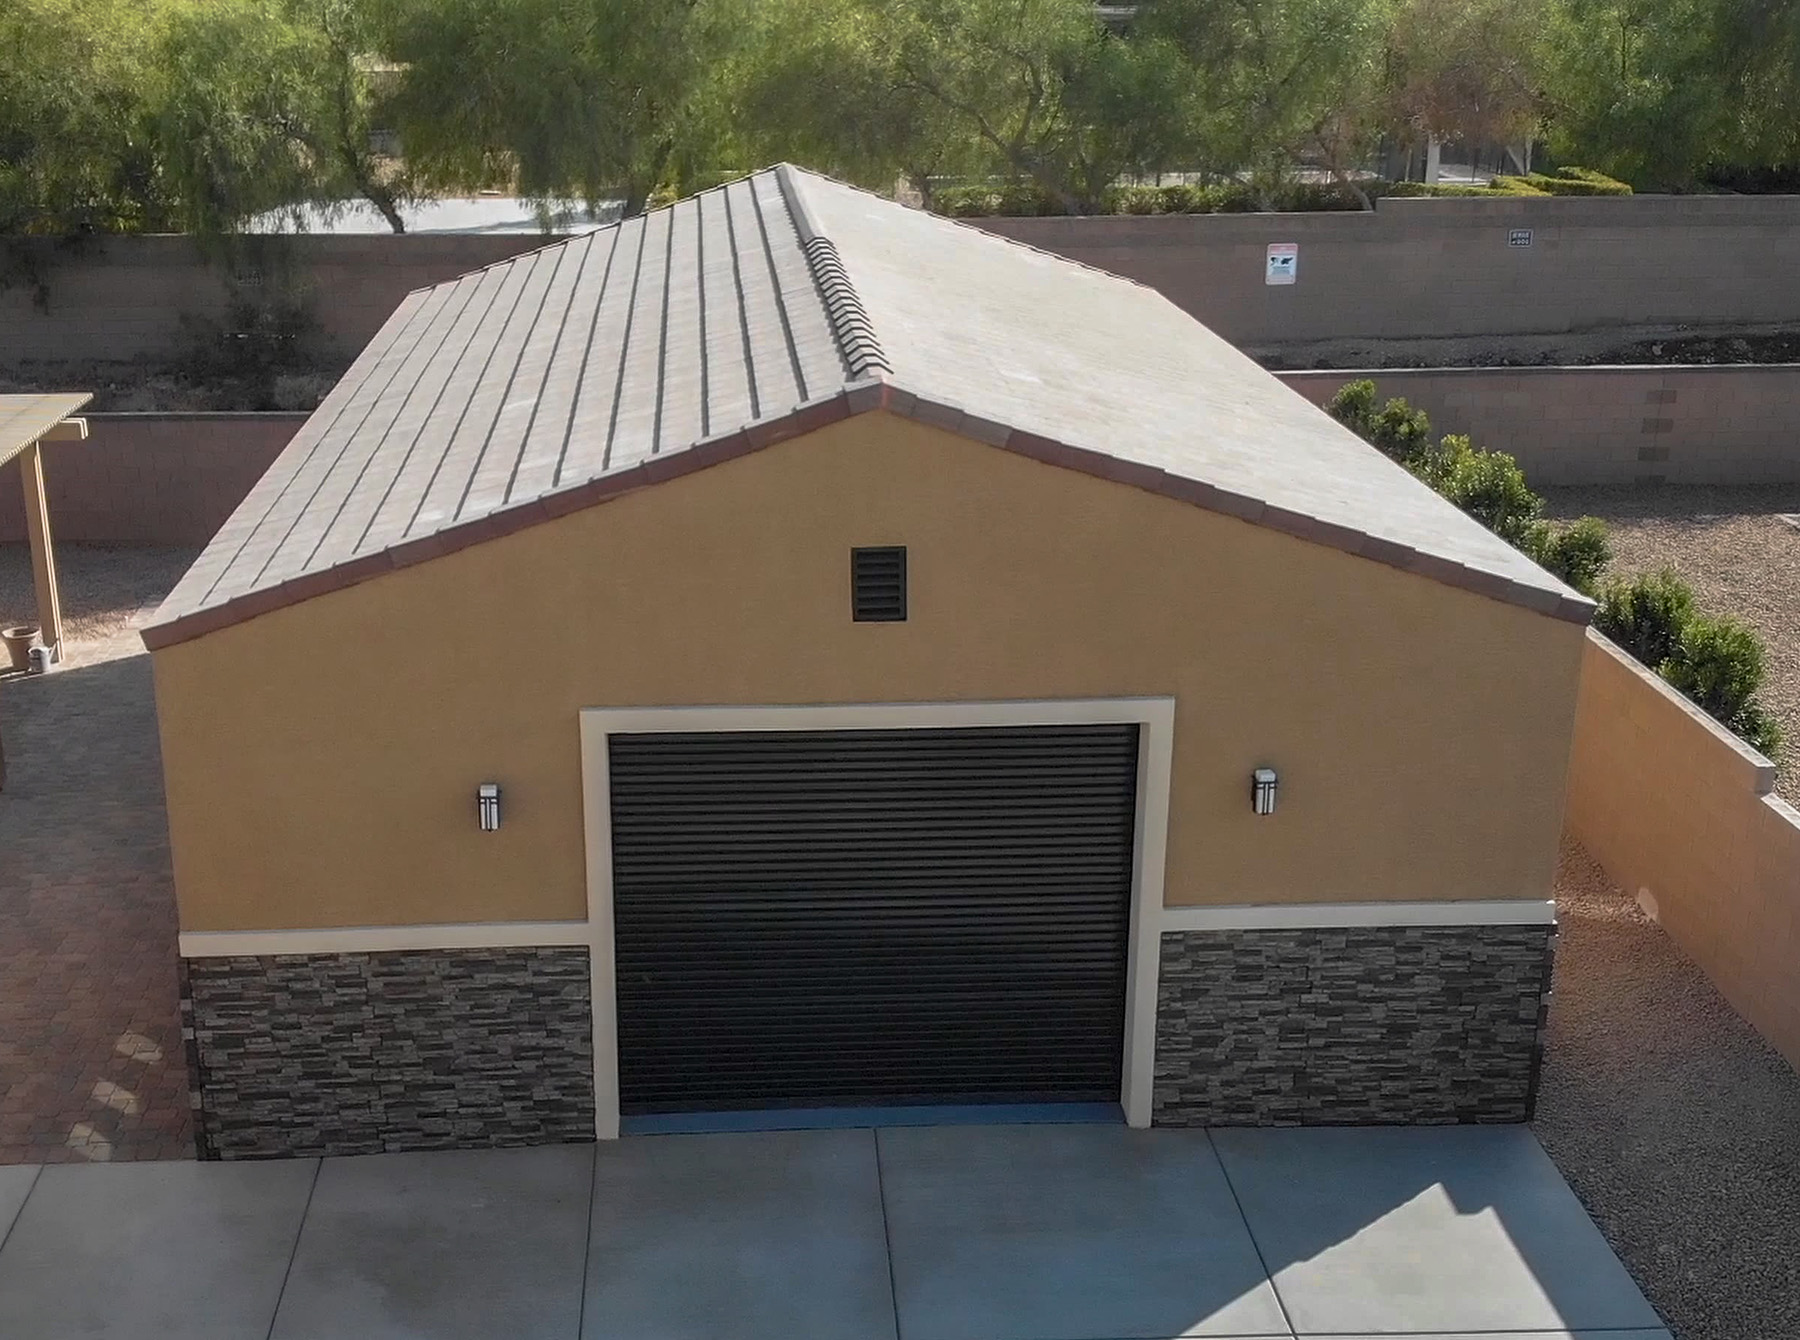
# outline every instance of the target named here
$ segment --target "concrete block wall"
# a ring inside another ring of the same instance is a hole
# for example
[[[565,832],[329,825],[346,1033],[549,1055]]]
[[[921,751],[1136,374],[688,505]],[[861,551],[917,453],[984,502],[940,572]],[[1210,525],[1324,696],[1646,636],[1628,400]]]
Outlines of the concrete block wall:
[[[1279,374],[1284,383],[1322,406],[1344,383],[1364,376],[1375,381],[1379,398],[1402,397],[1429,414],[1435,433],[1468,433],[1479,447],[1513,453],[1533,486],[1653,483],[1702,484],[1792,483],[1800,480],[1800,365],[1742,365],[1738,366],[1503,368],[1291,372]]]
[[[1773,792],[1776,768],[1602,636],[1590,632],[1584,660],[1569,780],[1566,827],[1624,890],[1638,898],[1732,1004],[1792,1064],[1800,1068],[1800,828],[1800,812]]]
[[[1800,310],[1800,197],[1649,197],[1380,201],[1374,212],[977,220],[975,226],[1151,285],[1232,342],[1259,351],[1332,342],[1518,336],[1638,327],[1736,327],[1791,322]],[[226,307],[225,270],[181,236],[132,236],[86,240],[75,248],[48,239],[17,242],[48,288],[48,309],[39,311],[26,284],[0,291],[0,360],[165,358],[183,347],[183,313],[217,317]],[[405,293],[544,244],[537,235],[415,235],[407,236],[306,236],[249,242],[235,268],[265,286],[286,279],[309,298],[322,346],[344,360],[360,350]],[[1297,283],[1284,287],[1264,284],[1265,248],[1274,241],[1299,244]],[[1532,233],[1528,248],[1510,244],[1521,228]]]
[[[199,548],[207,543],[305,421],[307,414],[244,413],[240,414],[90,414],[88,440],[50,443],[43,447],[53,537],[57,542]],[[18,467],[0,468],[0,542],[22,542],[26,536]]]
[[[1724,326],[1792,322],[1800,308],[1800,197],[1648,197],[1379,201],[1375,212],[978,220],[979,227],[1150,285],[1232,342],[1258,351],[1313,342],[1528,335],[1638,326]],[[1298,279],[1290,286],[1265,284],[1266,247],[1271,243],[1298,244]],[[1511,245],[1515,229],[1531,232],[1530,246]]]
[[[317,321],[316,342],[327,356],[346,361],[359,352],[410,290],[455,277],[546,243],[539,235],[305,236],[255,242],[231,267],[207,258],[189,237],[168,235],[91,238],[74,247],[47,239],[14,241],[44,285],[48,299],[40,308],[29,284],[17,284],[0,291],[0,364],[28,360],[168,360],[178,357],[194,337],[183,317],[220,320],[229,307],[228,269],[234,269],[246,297],[292,285]]]

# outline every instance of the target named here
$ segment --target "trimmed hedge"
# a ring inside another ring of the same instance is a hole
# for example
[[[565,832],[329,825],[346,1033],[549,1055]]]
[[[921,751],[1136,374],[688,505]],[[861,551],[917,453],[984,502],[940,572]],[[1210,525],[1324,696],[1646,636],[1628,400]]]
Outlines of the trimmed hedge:
[[[1145,215],[1271,212],[1324,212],[1361,210],[1362,201],[1350,186],[1326,182],[1291,182],[1266,190],[1239,182],[1118,187],[1109,189],[1091,212],[1097,215]],[[1362,185],[1368,198],[1454,198],[1541,197],[1549,195],[1628,195],[1632,188],[1588,168],[1561,168],[1556,175],[1496,176],[1490,185],[1371,181]],[[1032,182],[1004,182],[941,188],[933,194],[932,211],[952,217],[1034,217],[1067,215],[1070,211],[1057,199]]]
[[[1553,175],[1533,172],[1524,176],[1497,176],[1493,179],[1495,186],[1510,190],[1525,189],[1533,193],[1560,196],[1627,196],[1633,194],[1631,186],[1591,169],[1567,166]]]
[[[1491,199],[1497,196],[1546,196],[1548,192],[1535,188],[1520,178],[1494,178],[1494,184],[1486,186],[1448,183],[1429,183],[1409,181],[1381,183],[1379,191],[1371,193],[1398,198],[1478,198]]]

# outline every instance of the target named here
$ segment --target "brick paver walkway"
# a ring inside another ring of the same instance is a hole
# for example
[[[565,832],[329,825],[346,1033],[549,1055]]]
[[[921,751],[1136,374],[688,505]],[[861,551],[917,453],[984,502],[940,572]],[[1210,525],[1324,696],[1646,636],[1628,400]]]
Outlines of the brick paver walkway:
[[[148,657],[142,653],[70,667],[43,678],[0,681],[0,731],[4,732],[8,776],[0,798],[0,1164],[193,1157],[185,1064],[178,1021],[175,917]]]

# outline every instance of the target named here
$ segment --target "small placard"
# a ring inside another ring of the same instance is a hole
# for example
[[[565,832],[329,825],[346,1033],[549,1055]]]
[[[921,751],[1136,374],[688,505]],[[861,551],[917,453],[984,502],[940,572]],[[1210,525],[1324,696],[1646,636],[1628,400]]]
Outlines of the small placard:
[[[1267,246],[1265,281],[1266,285],[1291,285],[1296,282],[1298,245],[1294,243],[1274,243]]]
[[[1508,235],[1508,246],[1513,247],[1531,247],[1533,240],[1533,234],[1531,229],[1511,229]]]

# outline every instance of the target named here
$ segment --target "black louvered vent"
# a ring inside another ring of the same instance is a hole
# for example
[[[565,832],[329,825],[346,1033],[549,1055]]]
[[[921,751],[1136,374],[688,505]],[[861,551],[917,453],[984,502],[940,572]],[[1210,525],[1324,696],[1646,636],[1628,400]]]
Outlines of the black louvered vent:
[[[853,548],[851,553],[853,609],[854,621],[904,621],[907,617],[907,555],[904,546]]]
[[[609,741],[621,1108],[626,1113],[920,1102],[1116,1101],[1120,1087],[1138,745],[1135,725],[611,736]]]

